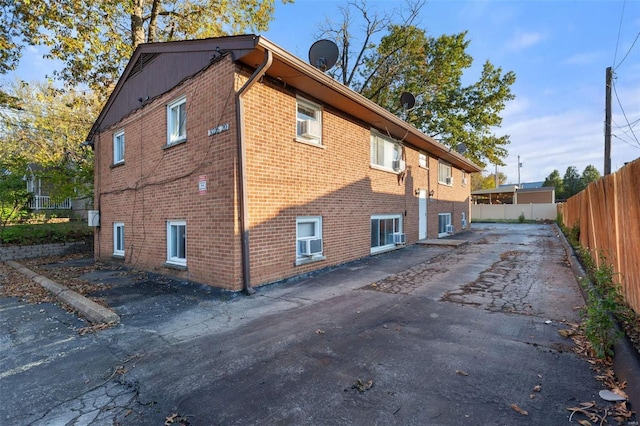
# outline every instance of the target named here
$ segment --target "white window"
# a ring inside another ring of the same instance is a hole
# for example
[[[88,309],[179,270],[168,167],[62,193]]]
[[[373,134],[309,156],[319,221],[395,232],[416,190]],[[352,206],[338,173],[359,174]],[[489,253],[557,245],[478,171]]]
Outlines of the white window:
[[[461,226],[462,228],[466,228],[467,227],[466,212],[462,212]]]
[[[450,165],[439,161],[438,168],[438,182],[442,184],[449,185],[453,185],[452,170]]]
[[[322,110],[321,106],[301,98],[297,98],[297,114],[296,125],[297,127],[296,140],[304,142],[308,142],[320,145],[322,144]]]
[[[27,177],[27,192],[31,193],[35,193],[36,191],[35,179],[33,175],[31,175]]]
[[[372,130],[371,135],[371,165],[381,168],[387,169],[391,171],[398,171],[404,168],[401,161],[402,148],[400,144],[377,132]]]
[[[467,174],[464,170],[460,173],[462,173],[462,178],[461,180],[462,186],[466,186],[468,182],[467,181]]]
[[[167,106],[167,135],[168,133],[167,145],[174,144],[186,140],[186,98],[183,97],[173,102]]]
[[[125,256],[124,233],[124,222],[115,222],[113,226],[114,232],[113,242],[114,244],[113,255],[120,256]]]
[[[296,218],[296,240],[297,250],[296,252],[297,258],[311,258],[321,256],[323,251],[322,236],[322,217],[318,216],[305,216]]]
[[[451,213],[439,213],[438,216],[438,236],[441,237],[446,236],[453,233],[453,228],[451,224]]]
[[[427,155],[423,153],[419,153],[419,167],[426,168],[428,168],[427,163]]]
[[[177,221],[167,221],[167,263],[185,266],[186,264],[186,221],[179,220]]]
[[[402,221],[402,215],[375,215],[371,217],[371,253],[374,253],[395,247],[397,237],[393,234],[400,234],[403,232]]]
[[[118,164],[124,162],[125,138],[125,133],[123,129],[113,134],[113,164]]]

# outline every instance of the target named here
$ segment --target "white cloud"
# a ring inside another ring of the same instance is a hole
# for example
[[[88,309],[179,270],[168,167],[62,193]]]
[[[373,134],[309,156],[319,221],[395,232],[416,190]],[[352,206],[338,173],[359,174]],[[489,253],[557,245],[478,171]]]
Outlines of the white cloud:
[[[567,58],[563,61],[564,64],[573,65],[587,65],[595,63],[600,60],[601,56],[600,52],[590,52],[586,53],[578,53],[571,56]]]
[[[505,119],[505,126],[499,131],[510,135],[509,157],[505,160],[507,166],[498,169],[508,176],[508,183],[518,183],[518,154],[523,165],[520,171],[520,182],[542,181],[556,168],[563,176],[568,166],[575,166],[580,173],[591,163],[603,173],[604,155],[603,117],[579,110],[573,110],[562,114],[541,116],[519,120]],[[612,172],[627,162],[640,156],[640,146],[633,146],[614,139],[612,143]]]
[[[529,32],[527,33],[521,33],[517,35],[508,42],[507,46],[509,50],[517,51],[522,50],[535,45],[541,42],[546,38],[544,34],[539,32]]]
[[[511,117],[522,114],[528,110],[530,105],[529,99],[523,96],[518,96],[513,100],[509,101],[505,106],[505,108],[502,114],[503,120],[505,120]]]

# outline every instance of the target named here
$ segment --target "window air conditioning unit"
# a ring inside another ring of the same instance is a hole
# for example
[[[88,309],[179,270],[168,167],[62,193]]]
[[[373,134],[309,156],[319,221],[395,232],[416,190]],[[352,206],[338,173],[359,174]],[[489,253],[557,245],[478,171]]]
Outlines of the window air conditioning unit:
[[[406,168],[406,162],[403,160],[393,160],[392,163],[392,167],[394,171],[404,171]]]
[[[467,221],[463,219],[462,222],[462,228],[466,228],[467,226]]]
[[[397,245],[402,245],[406,244],[406,235],[403,233],[401,233],[397,232],[399,233],[394,233],[392,234],[393,238],[393,243]]]
[[[454,232],[454,227],[451,225],[446,225],[446,232],[450,234],[453,234]]]
[[[446,177],[445,182],[448,185],[453,185],[453,177]]]
[[[300,255],[305,256],[311,256],[323,253],[322,252],[322,238],[314,239],[299,240],[298,244]]]
[[[299,122],[300,128],[300,133],[303,137],[314,138],[320,138],[320,129],[319,122],[314,120],[304,120]]]

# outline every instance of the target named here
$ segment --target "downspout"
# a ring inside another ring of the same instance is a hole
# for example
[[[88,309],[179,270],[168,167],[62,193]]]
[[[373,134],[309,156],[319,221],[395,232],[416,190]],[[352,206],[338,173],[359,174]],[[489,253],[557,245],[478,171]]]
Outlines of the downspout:
[[[236,115],[239,171],[239,185],[238,189],[240,201],[241,219],[241,234],[242,256],[243,282],[243,289],[247,295],[252,295],[256,291],[251,287],[250,266],[249,237],[249,226],[248,201],[246,187],[247,183],[246,176],[246,158],[244,134],[244,121],[243,98],[244,94],[252,87],[255,82],[259,81],[270,67],[272,63],[272,52],[266,49],[265,52],[264,62],[257,68],[236,94],[237,104]]]

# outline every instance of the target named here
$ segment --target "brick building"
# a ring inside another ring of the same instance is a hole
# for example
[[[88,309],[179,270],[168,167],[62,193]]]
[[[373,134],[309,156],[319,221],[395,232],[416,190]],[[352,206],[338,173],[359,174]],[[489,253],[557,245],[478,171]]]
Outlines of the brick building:
[[[95,207],[99,213],[99,225],[95,231],[95,257],[103,260],[120,259],[126,264],[227,289],[252,291],[252,287],[379,253],[420,239],[447,236],[464,228],[470,215],[470,173],[480,171],[476,165],[263,37],[249,35],[199,40],[139,45],[88,136],[95,149]]]

